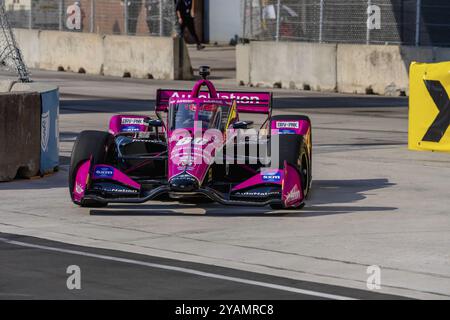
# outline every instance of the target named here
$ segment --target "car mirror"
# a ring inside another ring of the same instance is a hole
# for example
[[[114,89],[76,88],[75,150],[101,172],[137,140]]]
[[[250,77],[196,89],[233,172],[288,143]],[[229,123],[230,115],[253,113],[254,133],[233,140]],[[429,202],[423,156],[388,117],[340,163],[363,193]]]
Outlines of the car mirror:
[[[252,126],[254,122],[252,121],[241,121],[234,123],[233,126],[234,129],[247,129]]]

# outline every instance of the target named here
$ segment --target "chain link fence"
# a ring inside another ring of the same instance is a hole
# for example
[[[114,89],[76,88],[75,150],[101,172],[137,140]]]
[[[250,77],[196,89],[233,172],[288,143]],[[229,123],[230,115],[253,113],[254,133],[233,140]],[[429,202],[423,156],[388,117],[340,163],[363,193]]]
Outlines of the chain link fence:
[[[175,0],[82,0],[78,1],[62,0],[4,0],[6,12],[12,27],[33,29],[99,33],[104,34],[172,36],[175,31]]]
[[[396,44],[434,46],[450,46],[450,0],[241,0],[242,6],[242,38],[260,40],[295,41],[383,44]],[[175,0],[2,0],[12,27],[21,28],[114,34],[168,36],[172,36],[176,31],[176,21],[174,7]],[[379,9],[380,27],[368,28],[368,19],[377,15]]]
[[[242,0],[242,29],[244,39],[279,41],[300,41],[338,43],[395,44],[429,46],[450,46],[450,0],[445,0]]]

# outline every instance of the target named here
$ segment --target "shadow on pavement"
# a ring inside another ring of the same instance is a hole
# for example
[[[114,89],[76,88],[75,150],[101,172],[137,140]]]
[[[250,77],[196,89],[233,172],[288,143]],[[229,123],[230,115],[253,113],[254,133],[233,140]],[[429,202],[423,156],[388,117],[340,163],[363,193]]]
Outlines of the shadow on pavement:
[[[391,187],[396,184],[389,183],[388,179],[359,179],[357,180],[322,180],[314,181],[311,199],[306,201],[306,206],[301,210],[287,210],[275,211],[268,207],[231,207],[210,203],[173,204],[171,201],[167,201],[167,205],[156,204],[152,206],[151,202],[145,204],[137,205],[117,204],[111,205],[106,209],[92,209],[89,214],[97,216],[164,216],[169,215],[173,216],[220,217],[230,216],[231,217],[271,217],[275,216],[294,217],[309,217],[327,215],[342,214],[359,212],[364,213],[370,213],[392,211],[399,209],[395,207],[373,206],[341,206],[338,204],[348,204],[357,202],[367,198],[365,192],[373,190]],[[189,213],[195,209],[201,213]],[[180,211],[185,211],[185,213],[180,213]]]
[[[95,113],[116,113],[139,112],[146,112],[153,113],[155,102],[154,100],[118,99],[86,99],[81,100],[60,100],[60,113],[63,114]]]
[[[68,184],[68,170],[67,165],[71,162],[69,157],[60,156],[60,166],[58,171],[54,173],[48,175],[42,178],[38,177],[30,179],[17,179],[10,182],[0,182],[0,192],[4,190],[42,190],[60,188],[67,188]]]
[[[317,109],[348,108],[408,108],[408,99],[403,97],[360,96],[328,96],[320,96],[320,98],[313,96],[305,96],[303,97],[278,97],[274,98],[274,109],[291,109],[295,108],[302,109],[313,108]],[[155,100],[121,99],[103,99],[99,98],[82,96],[81,99],[63,99],[60,103],[60,114],[67,114],[92,113],[111,113],[148,112],[152,116],[155,105]],[[250,91],[244,88],[238,90],[245,91]],[[390,111],[384,110],[379,112],[385,113]],[[397,112],[397,110],[392,110],[392,112]]]
[[[378,108],[391,108],[395,107],[408,108],[408,98],[404,97],[393,97],[371,96],[335,96],[325,96],[321,95],[319,99],[317,96],[305,97],[278,97],[274,99],[274,108],[277,109],[306,108],[322,108],[326,109],[337,108],[365,108],[369,107]]]
[[[307,205],[314,206],[332,203],[349,203],[359,201],[366,198],[365,192],[367,191],[381,189],[391,187],[395,185],[394,183],[390,183],[388,179],[383,178],[379,179],[363,179],[341,180],[313,180],[310,198]]]
[[[351,180],[313,180],[312,192],[303,209],[299,210],[273,210],[269,207],[238,207],[226,206],[197,199],[196,202],[183,201],[177,202],[168,198],[158,199],[158,203],[149,202],[144,204],[112,204],[104,209],[90,209],[90,215],[103,216],[156,216],[175,215],[179,216],[222,217],[226,216],[235,217],[256,217],[260,216],[269,217],[274,216],[297,217],[308,217],[352,213],[358,212],[365,213],[371,213],[393,211],[399,209],[395,207],[377,206],[360,206],[352,205],[367,198],[367,192],[391,187],[395,185],[387,179],[355,179]],[[60,171],[41,179],[17,180],[7,183],[0,183],[0,191],[5,190],[42,190],[60,188],[67,188],[68,178],[68,169],[69,157],[60,157],[61,164]]]

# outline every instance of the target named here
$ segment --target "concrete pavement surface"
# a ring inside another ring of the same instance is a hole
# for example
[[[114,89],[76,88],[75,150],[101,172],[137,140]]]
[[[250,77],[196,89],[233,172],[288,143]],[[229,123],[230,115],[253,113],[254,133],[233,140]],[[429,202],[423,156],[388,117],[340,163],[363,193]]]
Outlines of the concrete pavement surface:
[[[367,267],[373,265],[381,267],[381,288],[376,293],[427,299],[450,299],[450,200],[448,193],[450,167],[449,154],[411,152],[407,150],[407,99],[281,90],[274,90],[274,114],[305,114],[311,117],[313,124],[314,151],[312,196],[303,210],[283,212],[264,208],[233,208],[212,204],[199,205],[173,202],[152,202],[142,205],[112,205],[104,209],[82,209],[71,204],[67,188],[68,164],[73,143],[80,131],[90,129],[106,130],[110,116],[116,113],[136,113],[149,114],[153,110],[156,89],[160,87],[190,88],[194,82],[177,82],[112,78],[62,73],[33,71],[34,80],[59,84],[61,91],[61,167],[59,172],[44,179],[16,181],[0,185],[0,232],[33,237],[93,248],[110,249],[123,252],[230,269],[262,275],[356,289],[366,291]],[[218,88],[237,89],[233,80],[224,78],[214,80]],[[9,250],[0,250],[1,262],[11,251],[20,250],[17,246],[1,244]],[[66,256],[52,256],[60,265],[67,264]],[[189,289],[189,280],[182,277],[176,280]],[[180,291],[172,293],[174,298],[189,298]],[[42,261],[36,261],[40,268],[45,268]],[[8,287],[9,293],[14,291],[14,285]]]

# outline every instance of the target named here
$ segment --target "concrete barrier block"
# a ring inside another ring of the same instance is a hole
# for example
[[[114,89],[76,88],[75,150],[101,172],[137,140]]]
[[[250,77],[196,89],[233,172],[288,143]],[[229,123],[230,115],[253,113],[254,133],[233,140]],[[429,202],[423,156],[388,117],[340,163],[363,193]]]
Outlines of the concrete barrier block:
[[[16,80],[11,80],[5,79],[7,80],[0,80],[0,93],[5,93],[10,92],[12,88],[17,82]]]
[[[174,53],[175,61],[175,80],[190,80],[194,79],[194,76],[191,62],[188,49],[186,44],[184,40],[180,38],[174,39],[175,50],[174,48],[175,55]]]
[[[250,56],[251,44],[241,44],[236,46],[236,72],[237,72],[236,76],[238,84],[246,85],[250,84]]]
[[[41,58],[40,53],[40,30],[16,29],[13,30],[16,40],[19,44],[19,46],[26,64],[30,68],[40,68],[40,62]]]
[[[377,94],[390,96],[409,95],[409,67],[412,61],[423,62],[431,62],[450,61],[450,48],[442,48],[384,45],[339,44],[340,45],[293,42],[260,42],[256,41],[246,45],[238,45],[236,50],[237,72],[237,81],[241,84],[268,87],[280,87],[294,89],[308,89],[320,91],[336,91],[344,93]]]
[[[40,132],[41,114],[40,95],[37,93],[16,93],[4,93],[0,94],[0,181],[9,181],[18,176],[28,178],[39,174],[41,136]]]
[[[131,37],[125,36],[105,36],[104,43],[104,67],[103,71],[105,75],[118,76],[124,76],[124,73],[129,73],[131,77],[142,78],[152,78],[157,79],[172,80],[184,75],[177,70],[181,66],[177,63],[180,53],[176,43],[177,40],[169,37],[141,37],[135,36]],[[182,53],[184,59],[186,54]],[[184,48],[186,53],[188,48]]]
[[[103,44],[103,36],[96,34],[70,32],[52,31],[41,31],[39,38],[40,40],[40,62],[39,67],[43,69],[53,70],[57,70],[59,66],[63,67],[65,70],[79,72],[82,68],[86,73],[95,74],[101,74],[103,62],[104,49]]]
[[[183,41],[169,37],[107,36],[89,33],[53,31],[42,31],[22,29],[15,29],[18,43],[22,50],[28,67],[50,70],[57,70],[61,67],[67,71],[116,76],[128,76],[140,78],[168,79],[166,80],[181,79],[188,80],[194,78],[187,48]]]
[[[339,44],[337,50],[337,83],[339,92],[348,93],[370,93],[393,96],[407,94],[409,93],[409,66],[412,61],[432,62],[433,58],[433,52],[432,48],[385,45],[361,45]]]
[[[41,134],[40,169],[40,173],[45,174],[53,172],[59,165],[59,87],[45,83],[34,82],[30,83],[19,83],[14,84],[11,90],[13,92],[17,91],[22,92],[39,92],[41,99]]]
[[[252,42],[250,52],[250,80],[253,85],[274,86],[279,86],[293,89],[295,88],[304,89],[304,88],[321,91],[336,91],[336,45],[330,44],[303,43],[295,42],[282,42],[278,43],[270,42]]]

